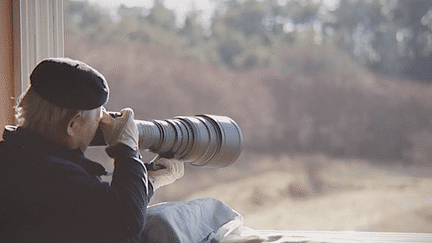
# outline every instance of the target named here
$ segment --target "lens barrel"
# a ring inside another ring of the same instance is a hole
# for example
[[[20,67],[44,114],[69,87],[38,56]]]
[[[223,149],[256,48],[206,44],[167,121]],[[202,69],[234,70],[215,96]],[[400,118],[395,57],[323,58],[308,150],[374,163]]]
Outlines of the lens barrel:
[[[201,166],[213,168],[220,168],[228,166],[235,162],[240,154],[242,146],[243,138],[241,130],[238,124],[229,117],[203,114],[194,116],[179,116],[171,119],[147,121],[139,120],[134,120],[139,132],[139,149],[146,150],[163,156],[168,154],[181,161],[189,163],[195,166]],[[105,145],[102,132],[99,128],[90,146]],[[119,113],[109,113],[114,117],[119,116]]]
[[[208,115],[198,115],[196,116],[179,116],[172,119],[160,120],[155,120],[151,122],[145,121],[135,120],[139,131],[139,145],[140,149],[147,149],[152,152],[160,154],[172,153],[176,159],[189,163],[196,166],[202,166],[214,168],[221,168],[233,164],[240,154],[243,140],[242,134],[240,128],[237,123],[230,118],[224,116]]]

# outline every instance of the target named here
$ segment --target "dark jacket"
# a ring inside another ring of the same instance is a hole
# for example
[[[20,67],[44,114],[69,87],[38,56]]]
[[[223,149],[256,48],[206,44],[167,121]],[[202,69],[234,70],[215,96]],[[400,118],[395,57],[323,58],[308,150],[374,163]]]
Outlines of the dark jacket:
[[[106,151],[110,157],[114,158],[115,168],[111,184],[100,181],[100,176],[106,173],[103,166],[86,158],[80,149],[71,150],[24,128],[8,127],[3,134],[4,141],[0,141],[0,242],[131,242],[138,241],[145,224],[145,215],[147,206],[153,193],[151,185],[147,185],[147,172],[138,152],[122,144],[110,148]]]

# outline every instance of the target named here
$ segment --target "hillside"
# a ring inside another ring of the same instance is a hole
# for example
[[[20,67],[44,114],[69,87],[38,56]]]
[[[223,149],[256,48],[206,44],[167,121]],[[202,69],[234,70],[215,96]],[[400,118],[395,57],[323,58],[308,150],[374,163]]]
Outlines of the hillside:
[[[148,120],[170,118],[177,115],[213,114],[229,116],[239,123],[243,131],[245,149],[269,155],[284,154],[322,153],[336,157],[363,158],[384,161],[402,160],[408,163],[425,163],[431,156],[428,151],[432,144],[431,138],[432,92],[431,86],[405,81],[399,81],[371,73],[352,61],[348,56],[336,50],[321,48],[300,48],[288,49],[280,55],[280,64],[278,69],[255,69],[245,72],[236,72],[178,57],[167,48],[142,44],[121,45],[84,42],[78,39],[68,36],[66,56],[83,60],[95,67],[106,76],[111,88],[110,100],[106,109],[117,111],[128,106],[135,110],[137,119]]]

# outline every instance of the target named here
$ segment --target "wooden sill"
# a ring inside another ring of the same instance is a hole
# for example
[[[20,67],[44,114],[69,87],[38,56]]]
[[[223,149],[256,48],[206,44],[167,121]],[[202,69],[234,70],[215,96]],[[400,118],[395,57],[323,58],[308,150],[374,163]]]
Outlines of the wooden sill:
[[[241,236],[229,236],[219,242],[224,243],[252,243],[267,242],[280,243],[297,242],[310,243],[339,242],[363,242],[367,243],[382,242],[432,242],[432,233],[408,233],[386,232],[370,232],[348,231],[285,231],[277,230],[273,231],[269,230],[245,230]]]

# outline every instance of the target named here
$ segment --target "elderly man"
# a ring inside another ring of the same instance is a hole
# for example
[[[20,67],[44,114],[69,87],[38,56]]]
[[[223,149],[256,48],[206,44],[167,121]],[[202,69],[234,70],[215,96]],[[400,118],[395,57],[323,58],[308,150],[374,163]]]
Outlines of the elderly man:
[[[20,99],[16,107],[18,127],[6,126],[3,140],[0,144],[0,242],[135,242],[140,240],[145,224],[147,206],[156,188],[173,182],[184,175],[183,163],[172,159],[156,159],[166,168],[158,171],[147,171],[138,151],[138,132],[133,120],[135,115],[131,109],[122,109],[120,117],[113,118],[104,111],[103,106],[108,100],[109,90],[105,79],[99,72],[82,62],[65,58],[52,58],[44,60],[37,65],[30,76],[31,86]],[[86,158],[83,153],[89,145],[100,125],[107,143],[106,153],[114,159],[115,167],[111,184],[101,181],[100,176],[107,174],[103,166]]]

